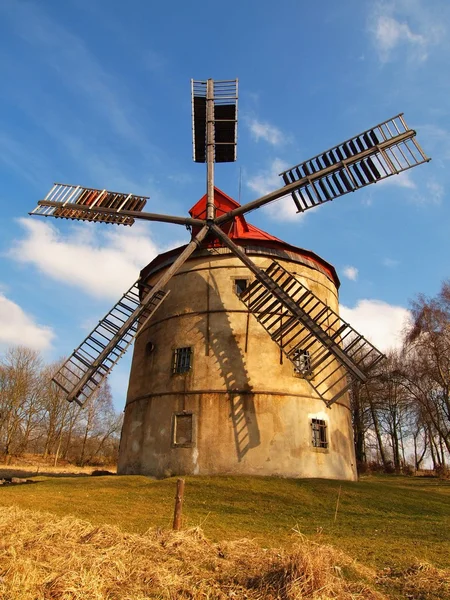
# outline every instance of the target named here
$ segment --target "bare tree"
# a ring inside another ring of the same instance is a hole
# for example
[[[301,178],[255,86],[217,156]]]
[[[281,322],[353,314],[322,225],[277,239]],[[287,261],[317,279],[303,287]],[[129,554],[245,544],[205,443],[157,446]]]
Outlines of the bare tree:
[[[11,347],[0,358],[0,453],[4,458],[5,462],[9,462],[12,455],[20,455],[25,452],[40,453],[45,459],[51,456],[55,465],[61,456],[67,459],[77,460],[83,464],[101,458],[113,461],[117,455],[119,434],[121,426],[121,416],[114,410],[110,389],[107,383],[90,402],[85,410],[81,409],[77,403],[68,403],[63,392],[50,380],[59,364],[44,365],[38,353],[25,347]]]
[[[430,299],[420,295],[412,304],[413,323],[407,335],[405,349],[407,368],[404,373],[406,386],[411,395],[420,406],[424,416],[429,423],[429,433],[434,433],[438,438],[435,449],[440,455],[440,460],[445,462],[445,455],[450,455],[450,281],[443,283],[441,290],[436,297]],[[431,434],[430,441],[434,438]]]
[[[81,446],[78,462],[82,466],[88,462],[92,462],[102,451],[108,441],[113,437],[119,434],[121,427],[121,416],[117,415],[113,407],[111,391],[107,380],[98,391],[91,396],[80,415],[81,423],[83,430],[81,437]]]
[[[29,442],[31,433],[37,426],[40,420],[42,382],[40,375],[42,363],[38,352],[22,346],[17,346],[7,350],[4,357],[0,362],[0,429],[1,451],[5,458],[5,462],[9,462],[11,454],[23,452]]]

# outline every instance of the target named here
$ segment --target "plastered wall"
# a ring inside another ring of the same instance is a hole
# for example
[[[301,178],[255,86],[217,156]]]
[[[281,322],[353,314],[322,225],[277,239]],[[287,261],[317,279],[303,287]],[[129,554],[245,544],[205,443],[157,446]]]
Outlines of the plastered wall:
[[[119,458],[119,472],[160,476],[184,474],[246,474],[355,479],[356,475],[350,414],[347,394],[329,409],[316,395],[307,381],[295,375],[291,362],[281,355],[279,348],[236,295],[234,279],[252,279],[251,274],[236,257],[229,255],[213,255],[189,260],[169,284],[170,293],[149,324],[139,335],[135,344]],[[320,271],[279,258],[280,263],[332,308],[338,311],[338,299],[334,283]],[[172,374],[173,351],[180,347],[193,347],[192,369],[187,374]],[[192,415],[192,438],[186,445],[174,444],[174,418],[183,414]],[[328,448],[313,448],[311,426],[313,417],[326,422]],[[259,255],[251,257],[260,267],[267,268],[273,259]]]

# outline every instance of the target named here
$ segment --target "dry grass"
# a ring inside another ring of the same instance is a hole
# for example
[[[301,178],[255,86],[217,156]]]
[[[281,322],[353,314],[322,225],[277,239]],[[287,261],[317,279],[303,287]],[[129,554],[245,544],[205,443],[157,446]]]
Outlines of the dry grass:
[[[401,598],[408,598],[416,600],[445,600],[450,598],[450,569],[439,569],[428,563],[417,563],[406,569],[398,569],[386,568],[377,576],[377,583],[386,586],[392,590],[396,590],[402,594]]]
[[[26,454],[21,457],[15,457],[7,464],[0,464],[0,477],[31,477],[40,475],[57,476],[75,476],[90,475],[94,470],[101,469],[107,470],[113,473],[116,473],[116,465],[96,467],[90,466],[81,467],[61,460],[55,467],[53,458],[44,459],[39,456]]]
[[[358,599],[379,600],[387,597],[371,589],[367,582],[376,578],[374,573],[359,566],[346,555],[328,546],[319,545],[301,538],[292,550],[265,550],[250,540],[216,543],[209,542],[198,527],[181,533],[150,529],[145,535],[128,534],[113,526],[98,526],[70,517],[57,519],[54,515],[5,507],[0,516],[0,599],[5,600],[87,600],[202,599],[206,600],[245,599],[285,600],[304,599],[327,600],[331,599],[346,600]]]

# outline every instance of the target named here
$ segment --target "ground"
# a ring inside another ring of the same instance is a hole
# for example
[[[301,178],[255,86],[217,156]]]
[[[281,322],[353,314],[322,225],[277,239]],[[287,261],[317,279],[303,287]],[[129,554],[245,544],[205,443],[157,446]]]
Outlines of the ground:
[[[420,599],[443,599],[448,589],[448,570],[438,576],[428,569],[448,569],[450,565],[450,482],[438,479],[389,476],[368,476],[355,483],[324,480],[305,480],[247,477],[186,477],[183,528],[200,527],[210,543],[250,538],[260,547],[279,548],[289,551],[305,536],[315,543],[328,544],[345,553],[358,564],[376,574],[376,587],[397,597],[404,597],[404,582],[415,574],[433,573],[431,579],[443,580],[447,588],[435,592],[418,592],[408,597]],[[114,525],[131,534],[143,534],[150,528],[170,529],[172,520],[176,478],[156,480],[140,476],[117,476],[95,477],[80,474],[69,477],[33,476],[35,484],[0,487],[0,505],[23,509],[48,511],[60,517],[70,515],[96,525]],[[0,478],[5,473],[0,468]]]

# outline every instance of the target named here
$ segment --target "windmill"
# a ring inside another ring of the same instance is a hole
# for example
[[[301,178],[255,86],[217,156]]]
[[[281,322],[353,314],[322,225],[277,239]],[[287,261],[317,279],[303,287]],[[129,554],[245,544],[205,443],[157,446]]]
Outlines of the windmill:
[[[236,161],[238,80],[204,81],[191,81],[194,162],[206,163],[207,192],[186,217],[143,212],[147,197],[57,183],[30,214],[75,220],[130,225],[137,219],[178,224],[191,229],[191,240],[186,246],[156,257],[54,375],[54,381],[67,395],[67,400],[83,405],[100,385],[136,338],[119,460],[120,472],[153,474],[229,472],[355,478],[355,470],[347,392],[353,379],[366,382],[373,368],[385,357],[371,343],[339,317],[337,295],[338,280],[333,267],[312,252],[293,247],[247,223],[245,214],[290,195],[299,214],[428,161],[401,113],[281,173],[281,187],[242,206],[214,186],[214,163]],[[332,406],[334,424],[328,417]]]

